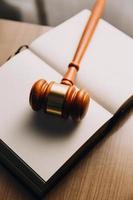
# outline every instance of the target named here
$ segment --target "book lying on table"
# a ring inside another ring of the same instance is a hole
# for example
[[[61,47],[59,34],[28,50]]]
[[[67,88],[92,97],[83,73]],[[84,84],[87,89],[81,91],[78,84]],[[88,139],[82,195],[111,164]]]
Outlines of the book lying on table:
[[[45,79],[49,82],[53,80],[57,82],[61,81],[62,76],[66,71],[68,65],[72,59],[78,43],[90,13],[88,10],[83,10],[82,12],[41,36],[37,39],[25,50],[12,58],[0,68],[0,89],[1,93],[0,102],[0,161],[8,168],[39,196],[43,195],[70,167],[83,153],[87,149],[103,134],[107,131],[106,125],[113,117],[117,110],[126,99],[131,96],[132,92],[133,81],[132,77],[133,71],[133,61],[132,57],[133,47],[133,43],[132,39],[109,24],[101,19],[91,42],[81,63],[81,67],[78,74],[77,81],[78,88],[84,88],[89,91],[91,98],[89,108],[86,116],[80,123],[76,124],[69,120],[65,120],[38,112],[34,112],[29,105],[29,95],[33,83],[40,79]]]

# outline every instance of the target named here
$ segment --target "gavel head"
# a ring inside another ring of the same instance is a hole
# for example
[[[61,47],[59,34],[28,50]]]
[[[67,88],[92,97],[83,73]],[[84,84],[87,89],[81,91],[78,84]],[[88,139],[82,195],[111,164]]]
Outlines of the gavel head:
[[[56,114],[63,117],[63,118],[67,118],[70,116],[74,121],[78,121],[82,119],[84,116],[87,110],[89,103],[89,99],[90,101],[89,95],[87,91],[80,89],[82,90],[77,89],[73,84],[72,86],[59,83],[52,82],[48,83],[44,80],[40,79],[42,80],[37,81],[32,87],[30,94],[30,99],[29,97],[30,104],[33,110],[37,111],[42,109],[45,113],[49,113]]]

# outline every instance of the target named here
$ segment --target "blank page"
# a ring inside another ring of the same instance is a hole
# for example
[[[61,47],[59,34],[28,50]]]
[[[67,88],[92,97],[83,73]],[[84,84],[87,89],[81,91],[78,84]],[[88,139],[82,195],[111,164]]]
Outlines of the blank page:
[[[96,29],[96,31],[93,37],[85,55],[81,63],[81,68],[78,73],[77,83],[79,87],[86,88],[90,93],[92,98],[112,113],[114,113],[118,108],[133,92],[133,61],[132,57],[133,51],[133,39],[123,33],[105,21],[101,19]],[[32,43],[30,48],[39,56],[46,62],[62,74],[66,72],[68,64],[72,59],[77,46],[86,23],[89,17],[90,13],[88,10],[85,10],[80,13],[64,23],[41,36]]]
[[[88,112],[86,116],[81,123],[75,124],[70,120],[65,120],[49,115],[45,115],[41,112],[37,113],[32,110],[29,104],[29,96],[30,90],[34,82],[41,78],[43,78],[49,81],[52,80],[59,82],[61,78],[60,74],[50,67],[31,52],[29,50],[25,50],[13,58],[0,68],[0,92],[1,90],[0,99],[0,138],[23,160],[39,175],[46,181],[79,149],[112,115],[102,107],[93,100],[91,99],[89,108]]]

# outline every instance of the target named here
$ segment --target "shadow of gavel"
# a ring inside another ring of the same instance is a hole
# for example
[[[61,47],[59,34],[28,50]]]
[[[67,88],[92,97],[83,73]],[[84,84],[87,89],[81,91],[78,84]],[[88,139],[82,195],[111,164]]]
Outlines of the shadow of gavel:
[[[75,121],[80,121],[85,115],[87,111],[90,99],[89,94],[88,92],[83,89],[78,89],[74,84],[81,60],[87,48],[95,30],[98,22],[100,18],[104,7],[105,1],[106,0],[97,0],[92,10],[91,16],[89,18],[86,25],[80,40],[72,62],[68,65],[68,69],[66,73],[61,81],[61,83],[56,83],[53,81],[49,83],[43,79],[39,80],[33,85],[30,93],[30,97],[29,101],[31,106],[35,111],[42,110],[46,113],[49,113],[58,115],[66,119],[70,117]]]

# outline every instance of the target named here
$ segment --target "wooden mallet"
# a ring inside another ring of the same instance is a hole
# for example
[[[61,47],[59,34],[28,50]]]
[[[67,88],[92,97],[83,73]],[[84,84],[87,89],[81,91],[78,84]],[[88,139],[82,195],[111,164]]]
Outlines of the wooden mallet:
[[[35,111],[42,110],[46,113],[56,114],[63,117],[63,118],[67,118],[70,116],[74,121],[78,121],[82,119],[87,111],[90,99],[88,92],[83,89],[78,89],[74,84],[76,77],[78,71],[80,67],[80,63],[83,56],[87,48],[95,30],[104,8],[105,2],[105,0],[97,0],[92,10],[91,16],[89,18],[86,25],[78,45],[76,52],[72,61],[68,66],[68,69],[66,73],[61,81],[61,83],[56,83],[53,81],[49,83],[46,82],[48,81],[42,80],[43,79],[37,81],[32,87],[29,100],[31,106]]]

